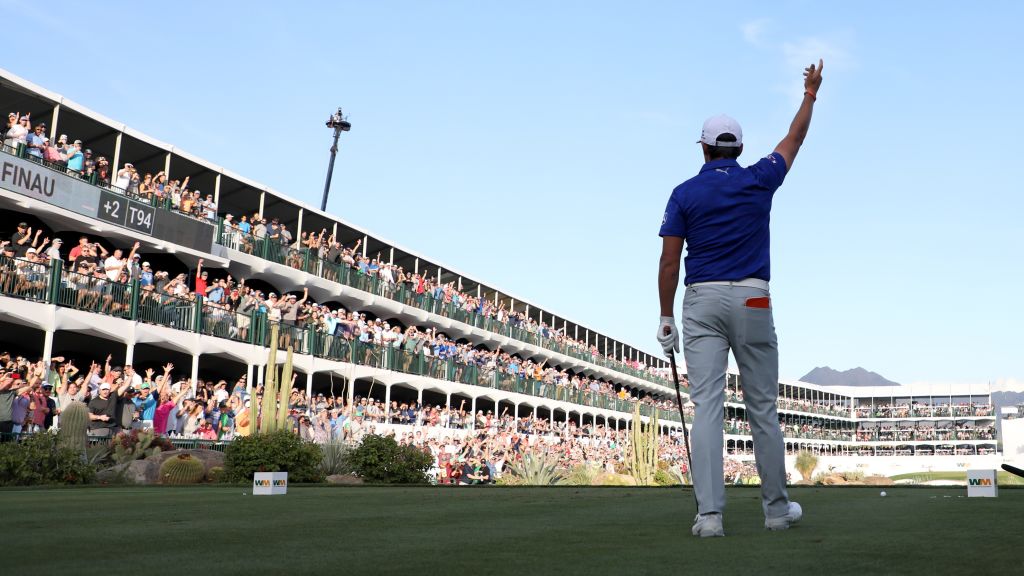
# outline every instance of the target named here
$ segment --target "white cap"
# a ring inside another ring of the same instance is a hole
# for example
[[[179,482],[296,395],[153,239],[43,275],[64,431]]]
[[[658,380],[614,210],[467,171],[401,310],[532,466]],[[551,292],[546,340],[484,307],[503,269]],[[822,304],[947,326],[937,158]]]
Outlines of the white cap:
[[[99,388],[101,390],[110,390],[111,388],[110,384],[108,383],[102,383]]]
[[[742,145],[742,130],[738,122],[734,119],[725,115],[717,115],[709,118],[704,122],[700,141],[711,146],[730,147],[738,147]],[[736,140],[735,142],[719,142],[718,139],[722,134],[732,134]]]

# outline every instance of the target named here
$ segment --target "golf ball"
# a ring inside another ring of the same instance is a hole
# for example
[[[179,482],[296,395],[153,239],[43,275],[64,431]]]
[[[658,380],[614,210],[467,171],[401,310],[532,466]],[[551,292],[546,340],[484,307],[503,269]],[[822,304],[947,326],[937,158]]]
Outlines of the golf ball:
[[[880,496],[882,497],[886,497],[887,495],[886,491],[881,491]]]

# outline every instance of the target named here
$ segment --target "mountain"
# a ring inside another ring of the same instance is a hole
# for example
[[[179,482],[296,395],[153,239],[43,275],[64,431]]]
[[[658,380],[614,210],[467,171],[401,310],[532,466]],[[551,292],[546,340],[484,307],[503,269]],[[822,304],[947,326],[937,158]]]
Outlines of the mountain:
[[[1016,406],[1024,404],[1024,392],[1001,391],[991,392],[992,401],[994,405],[998,407],[1007,406]]]
[[[899,384],[889,380],[878,374],[859,367],[841,372],[826,366],[815,368],[799,379],[802,381],[827,386],[898,386]]]

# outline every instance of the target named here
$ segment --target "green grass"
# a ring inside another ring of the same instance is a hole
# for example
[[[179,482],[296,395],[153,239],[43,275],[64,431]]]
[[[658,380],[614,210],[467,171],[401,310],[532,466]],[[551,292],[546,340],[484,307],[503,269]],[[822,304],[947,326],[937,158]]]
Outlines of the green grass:
[[[877,487],[793,487],[790,495],[805,507],[804,522],[787,532],[765,532],[757,488],[729,488],[725,522],[727,538],[700,540],[688,535],[695,510],[691,492],[676,488],[505,488],[291,487],[288,495],[271,497],[243,495],[249,487],[110,487],[0,491],[4,574],[143,574],[150,576],[165,574],[454,574],[460,576],[483,574],[673,574],[857,574],[1008,574],[1019,561],[1019,532],[1014,528],[1024,512],[1024,490],[1002,490],[998,499],[966,499],[964,489],[887,487],[888,497],[882,498]]]
[[[895,481],[908,479],[918,483],[938,480],[947,481],[956,481],[966,483],[966,471],[936,471],[932,472],[921,472],[896,475],[890,478]],[[1019,486],[1024,485],[1024,478],[999,470],[997,473],[997,484],[1001,486]]]

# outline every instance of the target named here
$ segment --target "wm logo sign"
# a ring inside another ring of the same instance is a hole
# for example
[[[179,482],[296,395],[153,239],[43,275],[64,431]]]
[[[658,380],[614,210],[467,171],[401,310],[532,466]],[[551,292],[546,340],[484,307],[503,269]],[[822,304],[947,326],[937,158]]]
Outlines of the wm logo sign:
[[[992,480],[987,478],[971,478],[967,481],[969,486],[992,486],[993,484]]]

